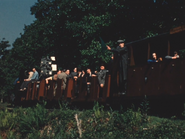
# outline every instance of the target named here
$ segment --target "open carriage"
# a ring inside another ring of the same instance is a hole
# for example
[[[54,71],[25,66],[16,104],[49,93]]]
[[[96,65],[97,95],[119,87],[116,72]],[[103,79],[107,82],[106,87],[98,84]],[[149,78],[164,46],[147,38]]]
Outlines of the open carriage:
[[[118,90],[119,82],[118,69],[114,68],[110,74],[107,74],[105,84],[101,98],[100,97],[100,89],[97,77],[92,77],[90,92],[88,94],[87,89],[85,84],[84,86],[82,79],[80,79],[80,82],[77,86],[77,81],[70,79],[67,81],[67,85],[65,91],[62,87],[62,80],[53,81],[49,81],[49,85],[46,85],[45,80],[30,83],[26,92],[26,96],[21,100],[38,100],[38,101],[42,99],[50,101],[55,100],[65,100],[69,99],[74,102],[77,101],[101,101],[105,102],[112,99],[117,98],[127,98],[149,96],[153,97],[164,96],[185,95],[185,59],[181,58],[173,60],[168,60],[164,58],[167,55],[173,55],[174,51],[185,49],[185,26],[182,26],[175,28],[166,33],[149,38],[147,38],[125,44],[128,48],[129,52],[129,57],[127,88],[127,92],[125,96],[119,97]],[[161,62],[152,63],[148,64],[147,61],[150,57],[154,51],[158,56],[163,58],[163,61]],[[116,59],[115,57],[112,67],[117,67],[116,66]]]

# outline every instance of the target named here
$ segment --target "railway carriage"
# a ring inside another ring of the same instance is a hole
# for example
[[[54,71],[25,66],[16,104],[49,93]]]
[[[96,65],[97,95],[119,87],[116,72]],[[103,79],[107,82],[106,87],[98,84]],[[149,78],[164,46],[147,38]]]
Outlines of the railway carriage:
[[[39,100],[44,99],[49,101],[56,100],[65,100],[69,99],[74,102],[77,101],[101,101],[105,102],[112,99],[117,98],[127,98],[149,96],[149,97],[170,96],[185,95],[185,59],[181,57],[178,59],[173,60],[165,59],[165,55],[173,55],[173,52],[185,49],[185,26],[181,26],[171,30],[169,32],[152,37],[139,40],[125,44],[128,48],[129,52],[128,64],[129,62],[128,69],[127,92],[124,96],[120,97],[118,92],[119,78],[118,70],[119,69],[115,68],[117,62],[115,57],[112,67],[113,67],[112,73],[108,74],[107,73],[105,85],[103,89],[103,93],[101,98],[99,97],[100,89],[98,83],[97,77],[92,77],[90,92],[91,93],[87,93],[86,86],[83,85],[83,81],[81,78],[77,89],[76,85],[77,83],[74,79],[69,79],[67,82],[66,90],[63,90],[62,86],[62,80],[53,81],[49,81],[49,85],[46,85],[45,80],[43,80],[36,82],[30,83],[26,92],[26,96],[20,100]],[[164,59],[160,62],[152,63],[148,64],[147,61],[150,57],[154,51],[158,57],[162,57]]]

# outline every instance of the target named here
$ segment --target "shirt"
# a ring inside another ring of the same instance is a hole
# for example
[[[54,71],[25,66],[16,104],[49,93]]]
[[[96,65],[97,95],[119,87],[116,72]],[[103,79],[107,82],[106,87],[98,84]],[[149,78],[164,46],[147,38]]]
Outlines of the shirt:
[[[30,79],[33,80],[38,80],[39,79],[39,75],[37,71],[35,71],[33,75]]]

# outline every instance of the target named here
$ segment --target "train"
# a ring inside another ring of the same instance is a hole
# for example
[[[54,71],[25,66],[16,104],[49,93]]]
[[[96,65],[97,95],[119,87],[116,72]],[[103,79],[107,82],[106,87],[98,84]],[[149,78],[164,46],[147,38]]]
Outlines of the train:
[[[119,80],[119,70],[115,68],[112,69],[111,73],[107,73],[106,78],[101,97],[100,96],[100,89],[97,77],[92,77],[91,83],[90,92],[87,92],[87,88],[83,83],[83,79],[79,79],[79,83],[73,79],[68,79],[65,91],[62,87],[62,80],[58,79],[57,81],[50,81],[47,85],[44,79],[42,80],[33,82],[28,85],[28,89],[24,92],[23,91],[24,95],[20,97],[20,101],[36,100],[37,101],[45,100],[50,101],[57,100],[57,101],[61,100],[62,101],[69,100],[72,102],[91,102],[95,101],[104,102],[113,101],[128,98],[134,98],[146,96],[150,97],[183,96],[185,95],[185,60],[182,54],[179,59],[165,59],[165,55],[173,55],[173,52],[185,49],[185,25],[178,27],[172,29],[168,32],[151,37],[138,40],[124,44],[128,47],[128,52],[129,56],[128,60],[127,87],[127,92],[124,96],[120,96],[118,92]],[[147,61],[150,57],[154,51],[158,57],[162,57],[163,61],[152,63],[147,63]],[[112,67],[116,67],[116,62],[117,61],[113,61]],[[20,82],[17,82],[18,86],[20,85]]]

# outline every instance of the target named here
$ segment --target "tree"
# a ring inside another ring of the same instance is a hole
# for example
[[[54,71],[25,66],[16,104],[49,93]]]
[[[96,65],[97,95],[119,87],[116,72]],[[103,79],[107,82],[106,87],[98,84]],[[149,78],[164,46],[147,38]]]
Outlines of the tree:
[[[121,2],[118,0],[112,0],[108,1],[102,0],[80,0],[82,1],[76,0],[70,1],[66,0],[62,1],[58,0],[39,0],[31,9],[31,13],[35,16],[37,20],[29,26],[25,26],[25,32],[21,38],[23,46],[31,49],[29,59],[31,60],[37,59],[38,62],[42,56],[51,55],[55,55],[60,62],[59,66],[63,67],[67,67],[71,68],[80,64],[81,64],[81,55],[84,55],[81,50],[85,50],[89,48],[93,40],[95,41],[99,41],[99,36],[103,37],[107,43],[109,41],[115,42],[117,39],[126,38],[127,42],[159,34],[168,31],[172,27],[184,23],[184,16],[178,13],[183,12],[184,8],[179,8],[184,6],[182,0],[175,2],[175,7],[172,2],[164,1],[159,1],[155,2],[151,0],[131,1],[126,0]],[[178,17],[178,24],[173,20]],[[172,9],[176,10],[175,14],[170,10]],[[32,52],[35,55],[33,59]]]
[[[9,41],[6,41],[5,38],[3,38],[0,43],[0,58],[1,56],[0,61],[0,74],[1,72],[0,77],[0,93],[5,91],[6,89],[7,82],[6,81],[6,72],[4,70],[5,66],[9,63],[6,63],[7,59],[7,55],[9,54],[10,50],[8,49],[10,46]]]
[[[5,57],[3,73],[8,78],[4,79],[9,86],[11,81],[19,75],[19,71],[29,70],[33,67],[39,69],[41,57],[55,55],[58,62],[58,66],[64,68],[72,68],[79,65],[96,67],[102,61],[106,63],[110,58],[109,52],[102,52],[100,46],[100,41],[99,37],[102,37],[106,44],[110,44],[112,47],[116,46],[115,42],[119,39],[125,38],[127,43],[138,39],[152,36],[169,31],[173,27],[185,24],[185,15],[180,13],[185,13],[185,2],[182,0],[178,0],[174,2],[167,0],[158,0],[154,2],[153,0],[126,0],[122,1],[116,0],[70,0],[38,0],[31,8],[31,14],[36,16],[36,20],[31,24],[24,27],[24,33],[18,38],[15,41],[12,48]]]
[[[6,49],[10,47],[9,41],[6,41],[5,38],[3,38],[0,43],[0,57],[3,58],[3,56],[4,56],[8,53],[8,49]],[[1,59],[1,60],[2,60],[3,59]]]
[[[82,50],[80,51],[82,55],[82,59],[81,63],[83,67],[90,67],[94,69],[92,70],[99,70],[99,64],[101,64],[101,62],[106,63],[108,63],[110,61],[111,57],[111,52],[109,51],[102,50],[101,45],[98,41],[92,40],[91,44],[86,50]],[[94,61],[90,63],[88,61]],[[111,42],[108,43],[111,44]]]

